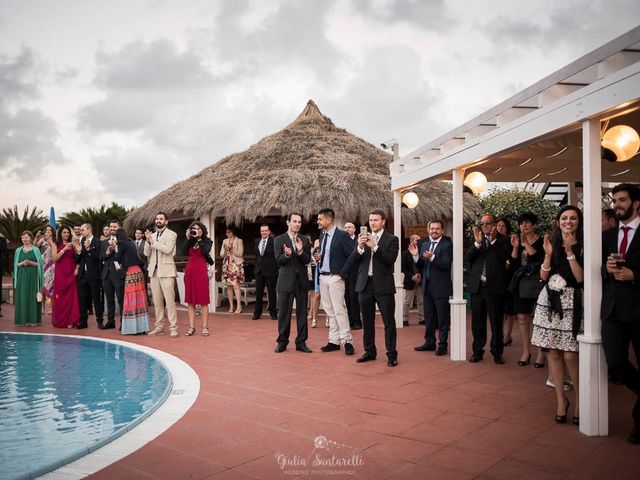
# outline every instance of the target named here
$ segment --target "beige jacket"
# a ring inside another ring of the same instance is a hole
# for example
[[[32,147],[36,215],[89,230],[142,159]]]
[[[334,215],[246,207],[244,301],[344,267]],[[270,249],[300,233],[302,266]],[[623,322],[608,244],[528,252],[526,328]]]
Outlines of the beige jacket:
[[[233,261],[238,265],[243,264],[243,242],[241,238],[235,237],[233,240],[231,251]],[[227,253],[225,247],[230,244],[230,239],[226,237],[223,241],[222,246],[220,253],[220,257],[224,257]]]
[[[144,249],[144,254],[147,258],[148,264],[148,276],[167,277],[175,277],[177,276],[174,258],[176,247],[177,234],[171,230],[166,228],[162,234],[158,238],[158,232],[153,234],[153,243],[145,242]]]

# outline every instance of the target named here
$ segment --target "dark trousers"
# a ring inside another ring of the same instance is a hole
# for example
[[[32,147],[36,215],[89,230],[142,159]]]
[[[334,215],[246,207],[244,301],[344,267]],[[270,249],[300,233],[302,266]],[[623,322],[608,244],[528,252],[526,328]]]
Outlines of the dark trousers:
[[[79,325],[83,326],[87,326],[88,312],[93,302],[94,307],[94,311],[98,324],[101,324],[103,320],[103,304],[101,296],[101,280],[94,280],[78,279],[78,289],[80,305],[80,318]]]
[[[635,393],[637,397],[636,402],[633,408],[632,415],[635,422],[640,422],[640,371],[629,360],[629,345],[633,345],[637,363],[640,355],[640,323],[635,323],[619,321],[614,313],[608,318],[603,320],[601,332],[605,356],[611,375],[623,382],[625,386]]]
[[[427,290],[423,297],[423,301],[425,329],[425,344],[432,346],[436,346],[436,339],[435,334],[437,328],[439,336],[438,346],[442,347],[446,349],[448,345],[448,338],[450,327],[450,307],[448,298],[434,298],[427,285]]]
[[[115,322],[115,310],[116,312],[115,302],[116,296],[120,310],[120,316],[122,319],[122,313],[124,297],[124,288],[125,278],[116,278],[112,276],[102,279],[102,284],[107,303],[107,317],[109,322]]]
[[[378,356],[375,341],[375,307],[377,303],[381,315],[384,326],[386,351],[389,359],[397,359],[397,355],[396,344],[397,334],[395,322],[395,299],[394,294],[375,294],[372,280],[369,278],[363,292],[359,293],[359,301],[363,324],[363,344],[365,352],[374,357]]]
[[[305,343],[308,337],[307,314],[307,310],[308,288],[304,288],[297,283],[295,292],[278,291],[278,331],[277,344],[286,346],[289,342],[293,301],[296,300],[297,334],[295,342],[296,346]]]
[[[255,310],[253,316],[258,319],[262,314],[264,293],[265,287],[266,286],[269,304],[269,313],[272,318],[277,316],[277,307],[276,292],[277,276],[270,276],[256,275],[256,299]]]
[[[503,295],[490,294],[485,286],[481,284],[478,293],[472,295],[472,319],[473,353],[479,355],[483,355],[485,346],[487,339],[487,327],[486,322],[488,314],[491,330],[491,337],[490,350],[493,356],[502,356],[503,352],[503,329],[504,299]]]
[[[351,328],[362,325],[360,317],[360,307],[358,294],[355,290],[355,286],[357,279],[357,273],[351,273],[345,282],[345,301],[347,308],[349,323]]]

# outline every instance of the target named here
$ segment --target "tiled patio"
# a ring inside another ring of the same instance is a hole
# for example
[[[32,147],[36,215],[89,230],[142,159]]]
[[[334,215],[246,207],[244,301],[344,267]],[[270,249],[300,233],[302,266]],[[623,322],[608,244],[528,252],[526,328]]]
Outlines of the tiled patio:
[[[583,436],[573,424],[555,425],[554,393],[544,385],[547,371],[514,365],[519,356],[518,338],[504,353],[508,365],[494,365],[490,356],[476,365],[412,350],[422,342],[423,327],[413,325],[398,332],[399,366],[388,369],[383,353],[374,363],[358,364],[341,352],[321,353],[318,348],[326,343],[327,328],[310,329],[309,345],[314,351],[313,355],[294,351],[293,342],[285,353],[275,355],[276,322],[269,319],[252,321],[249,314],[217,314],[211,317],[212,337],[184,337],[187,323],[186,312],[180,312],[180,338],[135,336],[124,338],[115,331],[98,331],[94,322],[79,334],[121,339],[167,351],[187,362],[200,375],[201,393],[191,410],[174,426],[141,449],[90,477],[94,479],[222,479],[279,478],[462,479],[471,478],[494,479],[636,479],[640,470],[640,448],[624,442],[631,427],[630,413],[633,397],[623,386],[610,386],[610,437],[594,438]],[[11,307],[3,304],[0,330],[14,330]],[[312,465],[316,454],[320,459],[351,460],[355,465],[340,466]],[[68,334],[68,331],[45,326],[21,331]],[[362,330],[355,332],[356,355],[361,354]],[[384,351],[382,329],[377,329],[379,353]],[[321,435],[329,441],[314,450],[314,440]],[[50,326],[50,316],[43,321]]]

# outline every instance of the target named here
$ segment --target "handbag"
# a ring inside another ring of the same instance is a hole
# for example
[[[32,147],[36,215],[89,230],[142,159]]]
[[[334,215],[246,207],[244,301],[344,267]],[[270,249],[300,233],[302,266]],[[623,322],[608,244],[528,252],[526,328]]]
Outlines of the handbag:
[[[539,273],[530,273],[528,272],[521,276],[518,285],[518,294],[520,298],[524,299],[533,300],[537,299],[541,291],[544,286],[544,283],[540,277]]]

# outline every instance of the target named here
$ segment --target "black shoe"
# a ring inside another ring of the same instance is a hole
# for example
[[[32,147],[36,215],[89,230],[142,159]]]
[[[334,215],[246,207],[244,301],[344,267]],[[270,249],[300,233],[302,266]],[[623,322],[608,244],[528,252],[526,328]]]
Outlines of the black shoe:
[[[298,351],[306,353],[312,353],[312,350],[304,343],[296,346],[296,351]]]
[[[88,326],[85,322],[84,324],[78,324],[80,325],[76,326],[76,329],[84,329],[88,328]]]
[[[335,344],[330,342],[328,342],[327,345],[324,346],[319,349],[323,352],[328,352],[337,351],[341,349],[340,345]]]
[[[627,442],[635,445],[640,444],[640,422],[634,422],[634,426],[630,434],[627,438]]]
[[[362,363],[375,360],[376,358],[376,356],[374,356],[368,353],[364,353],[361,357],[357,358],[356,362],[358,363]]]
[[[254,315],[250,318],[253,320],[259,320],[261,316],[258,316]]]
[[[98,321],[97,324],[97,328],[101,330],[104,329],[104,325],[103,325],[102,321]]]
[[[415,352],[416,351],[436,351],[436,346],[425,343],[424,344],[416,347],[414,347]]]
[[[443,356],[447,354],[447,348],[445,347],[438,347],[436,350],[435,355],[438,356]]]
[[[287,347],[285,344],[278,344],[275,349],[274,352],[276,353],[280,353],[285,351]]]
[[[113,321],[109,321],[101,327],[103,328],[101,329],[114,329],[115,327],[115,321],[111,320]]]
[[[424,320],[421,321],[420,320],[418,324],[420,325],[424,325],[424,323],[425,325]]]
[[[277,315],[271,315],[271,319],[273,320],[277,320]]]
[[[351,330],[359,330],[363,328],[361,323],[356,323],[352,328],[351,326]]]
[[[494,356],[494,362],[497,364],[501,365],[505,364],[505,361],[503,357],[499,355],[498,356]]]
[[[567,413],[570,404],[568,399],[565,396],[565,414],[563,415],[557,415],[556,413],[555,420],[558,425],[559,424],[565,424],[567,420]]]
[[[347,342],[344,346],[346,356],[347,355],[353,355],[355,352],[354,348],[352,344]]]
[[[403,321],[403,326],[409,326],[409,322],[410,321],[407,320]]]
[[[521,360],[517,361],[517,365],[520,366],[526,366],[530,364],[531,360],[531,355],[529,355],[527,359],[525,361]]]
[[[537,369],[540,369],[545,367],[545,363],[542,363],[534,362],[533,367]]]
[[[398,363],[396,358],[390,358],[387,363],[388,367],[393,367],[397,366]]]
[[[470,357],[469,362],[471,363],[475,363],[479,362],[483,360],[483,354],[474,354]]]

